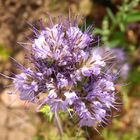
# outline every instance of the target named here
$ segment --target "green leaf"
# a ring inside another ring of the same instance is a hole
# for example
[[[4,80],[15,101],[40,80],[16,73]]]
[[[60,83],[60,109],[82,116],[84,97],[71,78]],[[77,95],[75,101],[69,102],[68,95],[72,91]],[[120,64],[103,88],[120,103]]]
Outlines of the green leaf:
[[[125,32],[125,26],[124,22],[121,22],[119,25],[121,32]]]
[[[98,34],[102,35],[102,30],[98,28],[95,28],[93,32],[93,34]]]
[[[107,12],[109,16],[113,23],[117,22],[116,21],[115,17],[112,12],[109,8],[107,8]]]
[[[127,15],[126,20],[127,23],[133,22],[137,22],[140,21],[140,12],[136,11],[134,12],[132,12]]]
[[[40,110],[40,112],[42,112],[47,118],[49,122],[52,122],[54,115],[50,110],[50,106],[48,105],[43,106]]]
[[[114,48],[112,47],[121,46],[125,46],[126,44],[125,36],[123,32],[116,32],[110,37],[109,42],[109,47]]]
[[[136,70],[136,68],[130,71],[132,72],[129,74],[129,81],[131,81],[133,85],[137,85],[135,84],[140,83],[140,72],[138,68]]]
[[[110,48],[113,48],[119,45],[120,45],[120,40],[116,40],[118,39],[110,41],[109,40],[109,44],[108,44]]]

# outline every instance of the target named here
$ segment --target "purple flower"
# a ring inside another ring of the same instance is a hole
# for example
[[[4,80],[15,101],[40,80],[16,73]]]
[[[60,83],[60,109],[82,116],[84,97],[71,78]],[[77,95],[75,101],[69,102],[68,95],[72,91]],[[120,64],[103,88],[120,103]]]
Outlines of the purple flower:
[[[130,67],[128,63],[127,61],[126,63],[126,56],[124,50],[120,48],[113,48],[112,51],[113,55],[114,53],[116,64],[117,64],[114,68],[114,74],[118,72],[117,70],[119,70],[120,74],[119,72],[120,75],[119,76],[124,80],[126,80],[130,69]]]
[[[96,127],[101,125],[102,123],[107,124],[111,118],[111,109],[113,108],[117,109],[115,86],[115,82],[110,70],[107,74],[106,69],[109,69],[108,59],[110,62],[112,57],[111,58],[107,51],[99,48],[93,48],[93,43],[97,39],[90,33],[92,32],[89,27],[86,31],[82,32],[78,26],[78,24],[75,20],[71,21],[67,19],[62,21],[61,23],[54,23],[53,25],[46,27],[45,26],[41,29],[39,33],[36,33],[36,38],[33,39],[30,55],[30,60],[32,64],[30,67],[30,69],[22,68],[22,73],[15,76],[13,83],[19,92],[21,100],[25,100],[31,102],[33,101],[41,106],[48,104],[52,112],[58,112],[61,110],[66,112],[69,109],[73,110],[73,113],[76,114],[79,120],[79,126],[91,126]]]
[[[57,81],[57,86],[61,88],[69,86],[68,85],[68,80],[65,76],[64,78],[64,75],[63,75],[59,73],[58,73],[56,77],[58,82]]]
[[[75,92],[65,92],[64,94],[66,99],[64,100],[70,105],[72,105],[76,100],[78,98]]]
[[[23,100],[27,100],[34,101],[35,99],[35,92],[39,91],[38,90],[38,86],[36,82],[35,81],[29,82],[28,81],[30,77],[28,79],[28,75],[24,74],[26,73],[22,73],[18,75],[17,74],[13,82],[16,88],[16,89],[20,91],[20,99]]]
[[[96,122],[95,118],[93,117],[90,111],[89,112],[85,104],[85,103],[80,100],[77,100],[74,105],[75,106],[75,110],[80,119],[79,125],[80,127],[85,126],[94,126]]]

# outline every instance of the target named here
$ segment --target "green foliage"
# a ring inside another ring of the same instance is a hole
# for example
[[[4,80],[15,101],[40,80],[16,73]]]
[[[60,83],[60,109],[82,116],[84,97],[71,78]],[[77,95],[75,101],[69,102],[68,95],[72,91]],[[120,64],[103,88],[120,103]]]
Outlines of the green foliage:
[[[8,59],[10,52],[7,50],[6,50],[4,45],[2,44],[0,44],[0,61],[6,61]]]
[[[138,83],[140,83],[140,66],[136,69],[132,70],[130,75],[129,76],[129,81],[132,81],[130,82],[134,85],[133,86]]]
[[[50,106],[48,105],[43,106],[40,110],[40,112],[44,114],[45,117],[47,117],[48,122],[52,122],[54,115],[50,110]]]
[[[45,140],[44,136],[37,136],[33,137],[33,139],[31,140]]]
[[[76,127],[78,126],[75,125],[73,126],[70,121],[67,121],[68,117],[66,113],[62,111],[60,111],[59,114],[58,114],[61,119],[62,126],[64,131],[63,136],[60,136],[58,133],[57,127],[53,127],[51,126],[52,128],[48,130],[45,138],[39,135],[34,137],[33,140],[57,140],[55,139],[60,140],[86,140],[84,136],[84,131],[81,129]],[[44,114],[44,115],[47,119],[49,122],[53,122],[52,121],[54,117],[54,114],[50,111],[50,107],[47,105],[43,106],[40,110],[40,112]],[[48,124],[48,128],[52,125],[52,124]],[[67,110],[70,111],[74,111],[71,109]],[[73,129],[70,129],[71,128]]]
[[[122,46],[124,47],[128,45],[126,40],[125,39],[125,34],[126,26],[130,23],[136,22],[140,21],[140,12],[134,9],[138,4],[139,0],[134,0],[130,2],[124,1],[124,2],[119,8],[119,10],[115,16],[110,9],[107,9],[108,16],[106,16],[103,20],[102,25],[102,29],[95,29],[95,33],[101,35],[102,37],[103,42],[110,47]]]
[[[129,91],[130,95],[132,95],[140,98],[140,66],[132,70],[130,74],[129,75],[128,80],[130,83],[129,87]]]
[[[138,140],[139,134],[129,133],[130,132],[124,133],[119,133],[117,134],[116,132],[108,130],[109,129],[104,129],[102,132],[102,134],[105,140]]]
[[[127,23],[140,21],[140,12],[136,11],[133,11],[127,15],[126,20]]]
[[[131,111],[129,103],[130,96],[133,96],[140,97],[140,66],[137,66],[137,62],[136,65],[135,62],[139,61],[139,56],[138,58],[139,52],[137,48],[138,48],[135,44],[131,43],[126,40],[126,27],[131,23],[133,23],[140,22],[140,12],[134,7],[137,7],[139,2],[140,2],[139,0],[131,0],[133,1],[128,0],[124,0],[122,5],[119,7],[118,12],[114,15],[110,9],[107,9],[107,16],[105,16],[102,22],[102,26],[101,29],[97,28],[95,29],[94,33],[100,35],[101,35],[103,42],[106,46],[111,48],[118,47],[124,47],[127,54],[131,56],[131,59],[129,63],[131,67],[128,78],[128,81],[124,83],[128,84],[128,85],[121,88],[121,92],[123,96],[124,108],[127,110]],[[119,121],[120,120],[114,119],[113,123],[114,125],[110,128],[112,129],[103,129],[102,134],[105,140],[139,140],[140,136],[140,134],[135,132],[133,127],[131,132],[130,133],[127,129],[123,132],[121,132]]]
[[[86,140],[84,136],[83,135],[82,137],[83,133],[80,129],[79,132],[78,131],[79,134],[75,136],[76,135],[70,135],[66,132],[64,132],[64,134],[62,136],[58,135],[57,131],[54,130],[56,129],[50,129],[52,130],[48,132],[48,135],[46,140]]]

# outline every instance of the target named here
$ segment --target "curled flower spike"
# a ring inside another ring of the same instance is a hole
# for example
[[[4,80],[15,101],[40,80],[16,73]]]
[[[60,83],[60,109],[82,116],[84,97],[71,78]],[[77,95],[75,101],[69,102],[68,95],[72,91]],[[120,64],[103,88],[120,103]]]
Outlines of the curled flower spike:
[[[57,23],[52,22],[51,26],[46,27],[41,22],[41,30],[39,31],[34,27],[33,29],[36,36],[32,41],[32,44],[30,48],[30,57],[29,59],[33,66],[26,69],[21,67],[22,73],[15,76],[13,81],[15,88],[19,91],[20,99],[23,100],[36,103],[42,106],[46,104],[50,106],[51,111],[55,113],[60,111],[67,111],[71,109],[73,113],[70,115],[76,114],[80,127],[85,126],[91,126],[95,127],[99,126],[103,124],[108,124],[112,116],[112,108],[117,110],[118,107],[115,88],[115,84],[111,73],[105,71],[108,69],[113,57],[112,57],[111,53],[100,48],[93,47],[94,42],[97,42],[96,37],[91,34],[91,27],[87,28],[83,33],[78,26],[78,23],[76,19],[70,20],[69,18]]]

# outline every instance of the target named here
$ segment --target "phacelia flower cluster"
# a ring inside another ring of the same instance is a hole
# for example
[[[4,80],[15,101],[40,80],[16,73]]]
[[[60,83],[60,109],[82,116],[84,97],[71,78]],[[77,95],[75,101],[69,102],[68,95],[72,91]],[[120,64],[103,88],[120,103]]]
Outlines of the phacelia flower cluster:
[[[37,30],[34,26],[33,29],[36,37],[31,41],[31,47],[27,47],[30,52],[30,56],[29,59],[32,65],[28,68],[21,66],[19,66],[22,72],[22,73],[15,76],[13,82],[16,88],[19,92],[20,99],[25,101],[37,103],[40,107],[45,105],[49,105],[52,112],[58,112],[60,111],[69,112],[70,116],[76,115],[80,127],[85,126],[91,126],[95,127],[99,126],[103,124],[108,124],[112,116],[112,108],[118,110],[118,107],[115,86],[115,79],[110,72],[112,61],[112,56],[110,51],[104,51],[100,47],[97,48],[93,46],[97,39],[96,37],[92,35],[92,27],[88,27],[85,31],[81,31],[79,27],[76,19],[71,20],[69,18],[59,21],[58,23],[54,23],[50,21],[50,25],[46,27],[41,23],[41,29]]]

